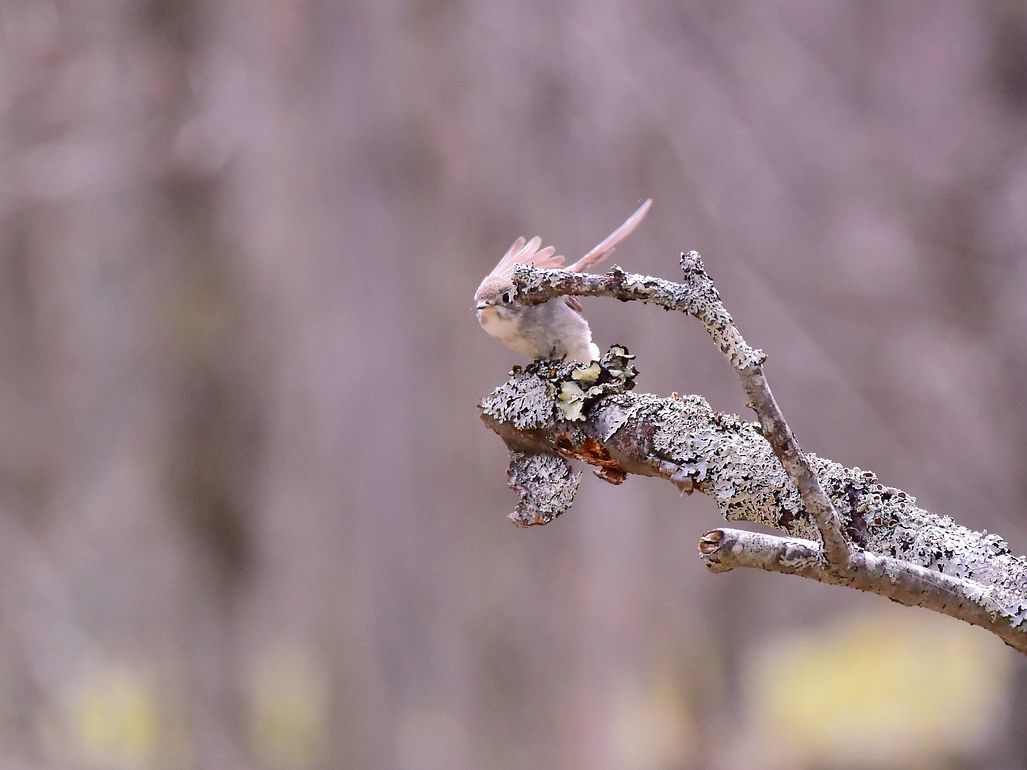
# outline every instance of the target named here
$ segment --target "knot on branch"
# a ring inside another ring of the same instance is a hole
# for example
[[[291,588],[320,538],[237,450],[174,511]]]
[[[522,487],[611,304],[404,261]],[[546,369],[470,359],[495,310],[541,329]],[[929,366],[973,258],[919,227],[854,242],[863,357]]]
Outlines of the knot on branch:
[[[614,345],[599,360],[587,364],[540,359],[524,368],[514,367],[509,380],[482,400],[479,405],[484,415],[498,422],[508,422],[520,430],[535,430],[543,427],[553,420],[584,421],[590,407],[603,396],[630,391],[634,387],[637,370],[631,362],[634,358],[624,346]]]
[[[514,512],[509,515],[510,520],[520,527],[548,524],[572,506],[580,480],[580,474],[573,473],[568,462],[558,455],[546,453],[528,453],[511,450],[508,471],[508,486],[517,492],[519,499]]]

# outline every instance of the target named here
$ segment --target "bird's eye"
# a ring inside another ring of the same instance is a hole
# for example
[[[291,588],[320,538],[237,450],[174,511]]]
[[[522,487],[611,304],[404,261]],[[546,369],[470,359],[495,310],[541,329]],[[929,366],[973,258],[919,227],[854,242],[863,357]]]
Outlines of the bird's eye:
[[[504,304],[509,304],[512,300],[511,293],[509,291],[502,293],[501,299]]]

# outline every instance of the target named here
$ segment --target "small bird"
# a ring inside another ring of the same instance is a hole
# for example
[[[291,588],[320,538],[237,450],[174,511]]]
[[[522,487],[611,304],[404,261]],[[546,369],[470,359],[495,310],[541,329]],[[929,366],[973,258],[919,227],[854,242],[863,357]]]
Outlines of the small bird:
[[[514,269],[521,264],[543,269],[564,268],[565,257],[556,254],[553,246],[541,247],[541,238],[536,236],[529,240],[519,236],[495,267],[482,282],[475,293],[475,308],[478,321],[487,333],[500,340],[512,350],[533,359],[544,358],[571,360],[587,363],[600,358],[599,348],[592,342],[591,331],[582,313],[582,307],[577,297],[559,297],[534,306],[517,303],[513,277]],[[581,272],[607,258],[621,241],[631,234],[648,213],[652,200],[648,198],[627,220],[579,260],[564,269]]]

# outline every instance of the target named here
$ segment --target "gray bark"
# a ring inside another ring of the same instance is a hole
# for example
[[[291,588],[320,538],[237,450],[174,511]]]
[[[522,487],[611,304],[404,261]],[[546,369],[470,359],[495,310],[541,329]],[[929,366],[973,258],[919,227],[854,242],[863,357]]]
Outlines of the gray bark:
[[[681,255],[686,281],[680,284],[612,269],[606,276],[523,269],[517,275],[520,302],[544,301],[558,295],[603,296],[654,303],[698,317],[737,372],[761,421],[757,424],[715,410],[699,395],[663,397],[632,393],[636,371],[625,348],[613,346],[600,362],[589,365],[540,361],[512,372],[509,380],[480,402],[483,420],[511,449],[510,478],[521,499],[511,519],[523,526],[548,523],[571,507],[578,482],[567,460],[578,459],[595,467],[597,476],[617,484],[630,474],[666,478],[687,494],[696,491],[712,496],[725,519],[765,525],[786,533],[786,538],[728,529],[713,530],[700,539],[700,553],[707,566],[716,573],[742,566],[787,573],[876,593],[907,605],[920,606],[987,628],[1020,652],[1027,652],[1027,558],[1013,554],[1004,539],[994,534],[974,531],[917,506],[914,496],[880,482],[874,472],[845,466],[799,450],[762,374],[763,353],[748,346],[731,319],[696,253]]]

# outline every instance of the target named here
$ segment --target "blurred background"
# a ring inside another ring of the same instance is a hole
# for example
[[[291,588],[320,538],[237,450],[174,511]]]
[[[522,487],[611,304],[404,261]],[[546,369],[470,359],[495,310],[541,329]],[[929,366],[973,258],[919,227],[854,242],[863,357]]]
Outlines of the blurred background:
[[[1022,2],[608,1],[326,0],[2,0],[0,22],[0,768],[1016,768],[1027,763],[1027,662],[985,632],[851,591],[760,573],[706,574],[695,552],[698,536],[719,523],[713,501],[643,478],[613,488],[587,475],[573,510],[551,526],[524,531],[510,525],[505,446],[480,424],[475,404],[520,360],[479,329],[471,310],[473,289],[517,234],[539,234],[575,259],[652,195],[651,216],[615,257],[625,268],[675,279],[679,250],[698,248],[749,341],[769,351],[768,376],[803,446],[911,491],[926,508],[1004,535],[1018,552],[1027,551],[1027,410],[1027,6]],[[638,354],[640,391],[702,393],[720,410],[743,411],[741,387],[697,323],[640,306],[591,300],[585,308],[601,348],[617,341]]]

